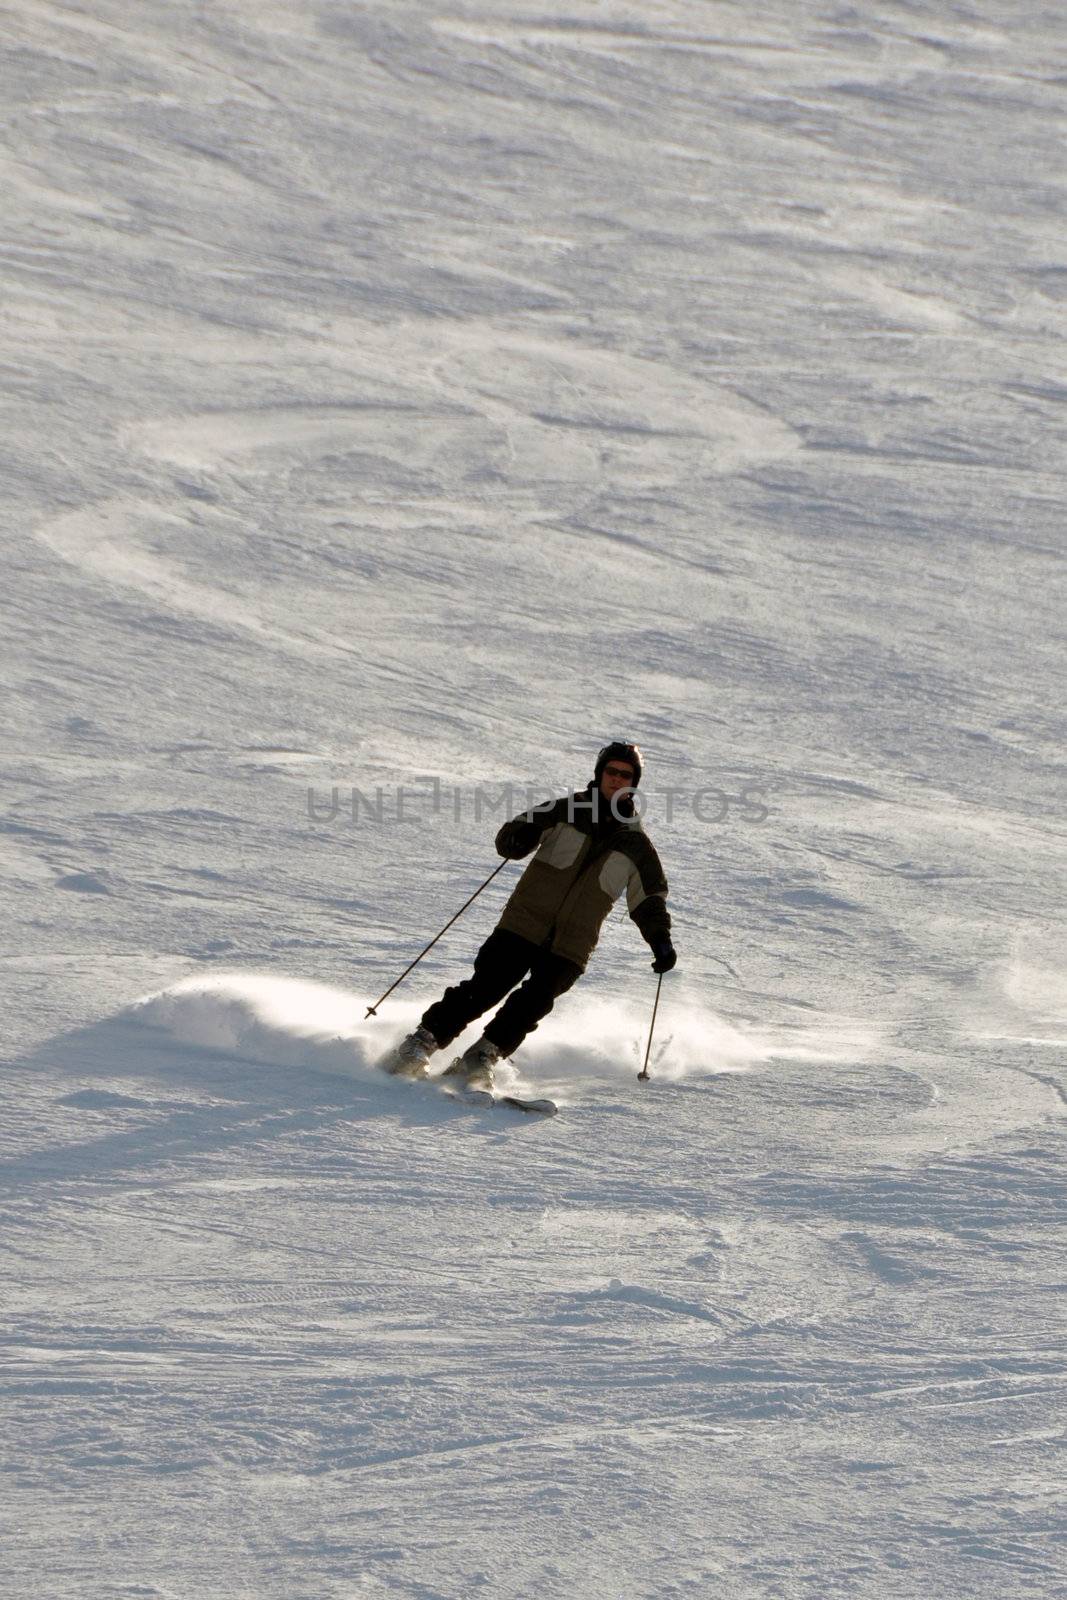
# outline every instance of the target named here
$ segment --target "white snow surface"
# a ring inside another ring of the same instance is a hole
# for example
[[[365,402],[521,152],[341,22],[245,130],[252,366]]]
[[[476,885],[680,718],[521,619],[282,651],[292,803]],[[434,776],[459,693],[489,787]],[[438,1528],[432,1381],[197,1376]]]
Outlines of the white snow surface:
[[[566,1597],[905,1600],[1063,1596],[1066,933],[1064,925],[1065,12],[1047,3],[789,0],[447,0],[19,0],[2,14],[3,688],[0,1549],[3,1600],[324,1600]],[[365,1012],[490,871],[504,784],[552,795],[585,783],[598,745],[621,735],[644,747],[649,828],[669,872],[679,967],[664,979],[649,1083],[638,1083],[656,985],[626,914],[613,916],[587,975],[510,1062],[503,1079],[562,1102],[554,1120],[479,1112],[374,1064],[472,958],[516,877],[509,865],[374,1017]]]

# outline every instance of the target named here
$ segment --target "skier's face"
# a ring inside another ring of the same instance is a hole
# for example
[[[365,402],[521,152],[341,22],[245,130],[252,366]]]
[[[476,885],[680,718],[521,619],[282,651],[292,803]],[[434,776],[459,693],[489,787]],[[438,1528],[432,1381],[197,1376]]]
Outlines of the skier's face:
[[[615,796],[632,788],[634,784],[634,770],[627,762],[611,759],[604,768],[600,782],[600,791],[605,801],[610,802]]]

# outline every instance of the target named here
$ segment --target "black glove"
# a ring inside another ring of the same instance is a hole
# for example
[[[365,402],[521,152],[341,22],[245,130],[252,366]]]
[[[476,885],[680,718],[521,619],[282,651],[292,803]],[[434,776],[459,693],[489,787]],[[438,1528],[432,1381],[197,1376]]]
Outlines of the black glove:
[[[651,945],[653,955],[652,970],[657,973],[666,973],[675,967],[677,960],[677,954],[669,938],[660,938]]]
[[[532,850],[540,838],[540,829],[535,824],[519,818],[501,828],[497,836],[496,845],[498,853],[508,859],[520,859]]]

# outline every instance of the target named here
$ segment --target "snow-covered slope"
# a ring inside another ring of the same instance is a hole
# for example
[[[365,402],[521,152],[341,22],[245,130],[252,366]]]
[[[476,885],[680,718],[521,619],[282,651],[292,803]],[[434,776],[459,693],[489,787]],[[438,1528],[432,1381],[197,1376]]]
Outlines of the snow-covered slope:
[[[0,1595],[50,1597],[658,1596],[1050,1597],[1059,1591],[1067,938],[1064,934],[1064,22],[1057,7],[706,0],[410,3],[25,0],[2,14],[3,727],[0,892],[5,1052],[0,1144],[4,1258]],[[515,878],[509,867],[373,1020],[364,1011],[489,872],[505,784],[547,795],[585,782],[596,747],[620,735],[643,744],[649,827],[670,874],[680,967],[665,980],[652,1082],[636,1082],[655,985],[633,926],[613,919],[587,977],[514,1060],[521,1081],[564,1102],[550,1124],[471,1110],[374,1072],[376,1056],[469,961]]]

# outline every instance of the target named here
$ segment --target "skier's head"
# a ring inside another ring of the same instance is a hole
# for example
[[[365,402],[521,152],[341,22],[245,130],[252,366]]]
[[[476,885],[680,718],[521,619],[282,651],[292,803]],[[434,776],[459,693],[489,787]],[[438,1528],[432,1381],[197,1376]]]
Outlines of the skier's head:
[[[594,778],[605,800],[610,802],[615,796],[637,788],[642,774],[642,761],[640,752],[636,744],[620,741],[613,741],[601,749],[597,757]]]

